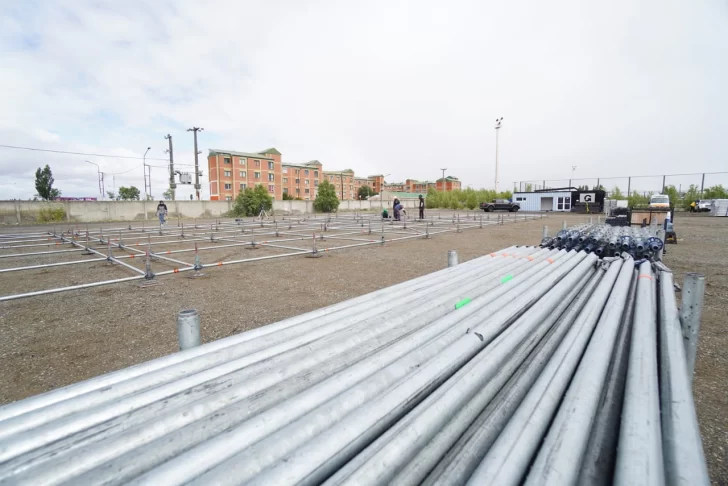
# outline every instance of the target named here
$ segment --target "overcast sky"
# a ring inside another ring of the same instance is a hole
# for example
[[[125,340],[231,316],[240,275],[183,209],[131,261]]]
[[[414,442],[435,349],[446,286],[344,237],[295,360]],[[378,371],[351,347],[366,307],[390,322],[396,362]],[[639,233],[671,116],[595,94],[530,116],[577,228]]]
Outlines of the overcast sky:
[[[364,2],[325,0],[154,1],[4,0],[0,12],[0,144],[140,157],[150,145],[149,158],[166,159],[166,133],[173,135],[177,164],[193,164],[191,126],[205,127],[199,138],[203,170],[207,176],[205,157],[210,147],[255,152],[274,145],[289,163],[319,159],[326,169],[352,168],[357,175],[388,174],[387,181],[437,178],[442,167],[471,187],[494,187],[496,117],[504,117],[500,138],[501,188],[512,188],[515,180],[569,179],[576,164],[575,177],[608,177],[670,173],[728,171],[728,4],[725,0],[612,2],[561,1],[371,0]],[[49,163],[64,196],[98,195],[96,169],[86,159],[99,163],[121,185],[143,187],[141,161],[0,149],[0,199],[33,197],[35,168]],[[167,185],[166,161],[153,159],[152,190],[157,199]],[[661,179],[633,180],[633,189],[660,189]],[[706,177],[706,185],[728,182],[727,175]],[[699,177],[667,180],[675,185],[701,182]],[[192,191],[189,186],[178,191],[178,197],[187,197]],[[609,188],[618,182],[626,190],[626,179],[605,182]],[[210,190],[203,177],[203,196]]]

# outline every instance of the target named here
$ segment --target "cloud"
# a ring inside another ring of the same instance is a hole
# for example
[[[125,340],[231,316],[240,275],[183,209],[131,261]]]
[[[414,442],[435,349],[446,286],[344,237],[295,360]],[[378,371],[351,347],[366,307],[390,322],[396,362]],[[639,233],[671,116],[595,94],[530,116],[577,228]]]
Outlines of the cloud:
[[[391,173],[390,180],[436,178],[442,166],[472,187],[493,187],[496,117],[506,117],[500,135],[501,187],[511,187],[514,180],[568,179],[575,164],[577,177],[611,177],[646,174],[728,171],[728,122],[723,114],[728,108],[728,65],[720,61],[728,49],[727,8],[718,2],[691,5],[620,1],[599,5],[567,0],[555,2],[403,1],[337,2],[332,0],[223,2],[161,1],[48,1],[22,2],[0,13],[0,55],[4,61],[0,87],[0,143],[72,151],[141,156],[150,145],[149,157],[165,159],[166,133],[173,134],[177,164],[193,164],[191,126],[202,126],[200,150],[216,147],[252,151],[275,145],[289,162],[317,159],[332,169],[351,167],[359,174]],[[32,196],[32,175],[38,165],[50,164],[64,195],[91,195],[97,192],[95,168],[79,157],[0,149],[0,198]],[[89,158],[105,171],[118,173],[117,184],[143,186],[140,160]],[[167,185],[166,162],[154,161],[152,184],[156,198]],[[635,179],[632,188],[659,189],[661,178]],[[668,179],[675,184],[699,183],[699,176]],[[726,176],[708,176],[706,183],[728,183]],[[612,181],[626,190],[626,178]],[[185,198],[191,187],[179,192]]]

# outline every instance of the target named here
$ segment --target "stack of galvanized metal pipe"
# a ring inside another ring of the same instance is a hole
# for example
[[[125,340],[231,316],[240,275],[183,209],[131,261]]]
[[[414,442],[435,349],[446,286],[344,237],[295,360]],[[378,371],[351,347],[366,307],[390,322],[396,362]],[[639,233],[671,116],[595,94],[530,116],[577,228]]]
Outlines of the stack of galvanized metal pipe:
[[[545,236],[542,240],[540,246],[544,248],[583,251],[587,253],[594,253],[601,258],[628,255],[638,260],[645,259],[659,259],[660,252],[664,246],[664,240],[660,237],[661,231],[656,226],[640,227],[619,227],[603,224],[584,224],[561,230],[553,237]]]
[[[640,484],[708,484],[708,478],[694,409],[671,273],[660,264],[636,263],[631,257],[600,260],[592,253],[513,246],[490,255],[319,310],[40,395],[0,408],[0,484],[198,484],[450,484],[605,484],[610,482]]]

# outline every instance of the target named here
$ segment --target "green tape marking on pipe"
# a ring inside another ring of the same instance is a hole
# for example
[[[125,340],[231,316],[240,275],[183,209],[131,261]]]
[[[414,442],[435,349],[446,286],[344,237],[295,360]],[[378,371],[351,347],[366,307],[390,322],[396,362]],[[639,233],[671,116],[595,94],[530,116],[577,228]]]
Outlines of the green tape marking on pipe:
[[[505,283],[511,280],[514,277],[511,275],[507,275],[503,277],[502,277],[500,281],[501,284]]]
[[[471,298],[465,298],[455,304],[455,309],[458,309],[466,305],[471,302]]]

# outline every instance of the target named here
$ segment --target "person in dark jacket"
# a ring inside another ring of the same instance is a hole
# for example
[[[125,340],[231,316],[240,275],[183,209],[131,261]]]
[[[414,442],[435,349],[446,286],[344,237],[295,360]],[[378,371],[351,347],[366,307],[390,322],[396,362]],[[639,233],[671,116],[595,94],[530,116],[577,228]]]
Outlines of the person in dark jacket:
[[[400,219],[400,213],[398,207],[400,206],[400,202],[398,198],[395,197],[393,201],[393,217],[395,221],[399,221]]]
[[[419,219],[424,220],[425,201],[422,195],[420,193],[419,198]]]

